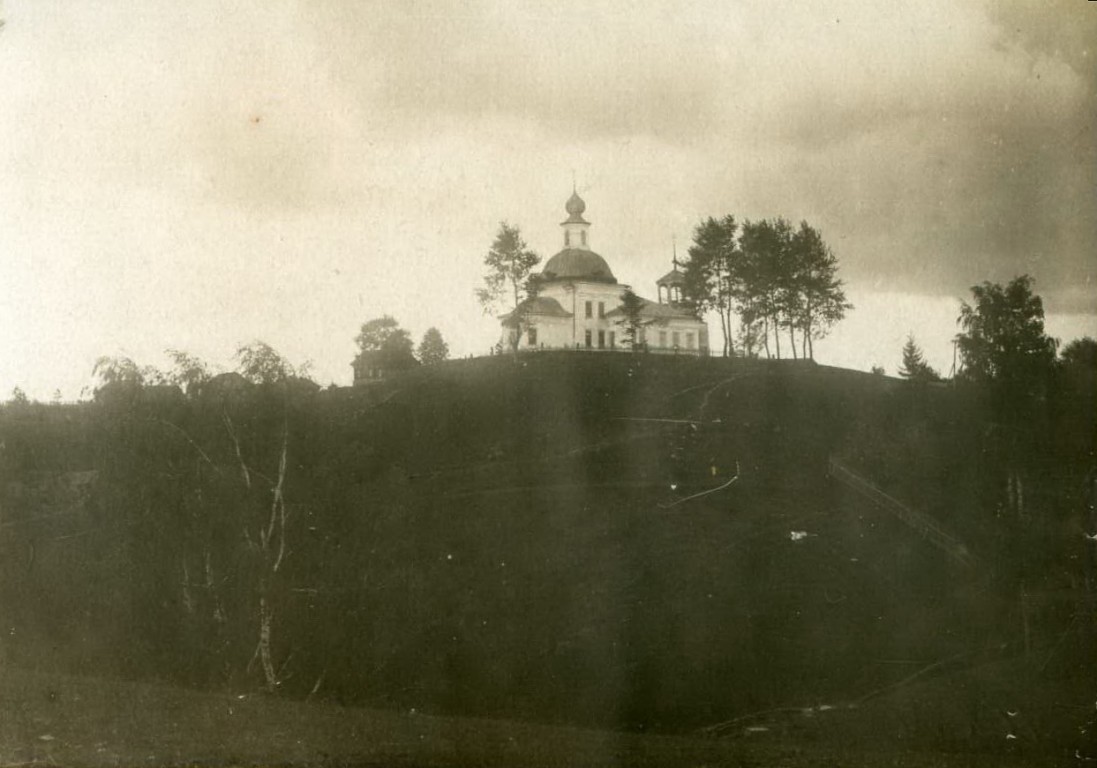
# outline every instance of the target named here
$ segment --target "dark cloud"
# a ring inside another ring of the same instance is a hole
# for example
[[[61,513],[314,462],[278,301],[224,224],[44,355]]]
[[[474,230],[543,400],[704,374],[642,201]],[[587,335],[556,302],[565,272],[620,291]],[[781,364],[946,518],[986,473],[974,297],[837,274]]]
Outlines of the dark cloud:
[[[814,217],[837,239],[848,276],[874,286],[956,295],[982,279],[1005,280],[1027,271],[1062,311],[1093,311],[1093,286],[1097,286],[1097,138],[1093,123],[1096,112],[1088,83],[1055,47],[1045,56],[1003,42],[996,32],[982,40],[972,33],[970,48],[923,57],[928,65],[872,81],[824,80],[815,92],[771,106],[756,117],[769,128],[769,150],[776,159],[755,186],[754,200],[767,215],[783,212]],[[1029,24],[1031,40],[1051,43],[1043,28]]]
[[[412,131],[440,120],[476,121],[501,117],[530,121],[558,135],[578,139],[648,135],[671,139],[696,135],[719,123],[723,108],[715,81],[719,54],[710,38],[696,39],[692,26],[660,28],[638,24],[628,8],[603,11],[558,5],[508,9],[481,2],[448,3],[412,2],[405,5],[339,6],[331,8],[344,47],[378,64],[378,75],[361,92],[374,107],[405,115]],[[352,53],[337,64],[347,81],[361,83],[361,59]]]
[[[1059,59],[1068,65],[1077,75],[1088,83],[1091,95],[1097,95],[1097,11],[1091,4],[1070,0],[989,0],[985,6],[988,17],[997,27],[1000,43],[1005,46],[1018,45],[1033,55]]]

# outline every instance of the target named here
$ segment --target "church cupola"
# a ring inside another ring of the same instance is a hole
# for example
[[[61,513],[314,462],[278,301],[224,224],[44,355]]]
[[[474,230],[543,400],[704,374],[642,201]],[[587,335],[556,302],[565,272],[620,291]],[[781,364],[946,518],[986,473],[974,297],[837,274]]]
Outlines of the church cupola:
[[[572,248],[585,250],[589,249],[588,234],[590,223],[583,218],[586,207],[585,203],[573,188],[573,193],[566,203],[565,207],[568,217],[561,225],[564,229],[564,249]]]
[[[672,306],[676,306],[682,303],[684,296],[685,275],[679,268],[679,263],[676,253],[676,241],[673,247],[672,270],[656,281],[658,293],[658,300],[660,304],[666,303]]]

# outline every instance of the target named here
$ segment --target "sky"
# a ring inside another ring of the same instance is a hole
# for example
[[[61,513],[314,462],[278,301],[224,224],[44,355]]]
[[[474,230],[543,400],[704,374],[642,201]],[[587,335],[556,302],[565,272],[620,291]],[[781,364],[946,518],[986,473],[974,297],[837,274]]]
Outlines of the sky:
[[[1030,273],[1045,304],[1048,331],[1065,342],[1097,330],[1097,4],[1071,0],[920,0],[916,2],[720,0],[503,1],[176,0],[102,1],[0,0],[0,401],[17,386],[38,399],[80,397],[99,355],[127,357],[164,367],[166,348],[187,350],[228,371],[237,346],[261,338],[297,364],[309,360],[318,383],[350,384],[357,328],[369,318],[391,313],[417,338],[436,325],[456,355],[484,354],[498,337],[497,321],[475,302],[484,256],[502,220],[516,225],[545,260],[562,247],[559,225],[573,181],[586,201],[592,248],[607,259],[619,280],[652,297],[655,279],[668,270],[674,237],[683,252],[703,216],[782,217],[815,225],[836,254],[854,310],[815,350],[820,363],[895,371],[906,334],[912,333],[933,365],[948,373],[959,305],[976,283]]]

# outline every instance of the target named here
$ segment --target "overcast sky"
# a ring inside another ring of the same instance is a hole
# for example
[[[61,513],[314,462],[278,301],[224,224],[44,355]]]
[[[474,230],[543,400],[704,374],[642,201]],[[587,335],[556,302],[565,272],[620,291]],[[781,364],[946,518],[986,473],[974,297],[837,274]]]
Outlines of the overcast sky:
[[[648,296],[669,264],[672,235],[684,251],[701,216],[806,218],[837,253],[856,310],[816,352],[821,362],[894,371],[904,335],[910,330],[947,373],[958,305],[973,283],[1031,273],[1046,304],[1050,332],[1066,341],[1097,328],[1097,4],[1076,0],[773,3],[769,0],[375,2],[236,0],[88,2],[0,1],[0,358],[0,400],[18,384],[34,397],[78,396],[98,355],[128,355],[142,363],[164,364],[164,348],[184,348],[226,368],[238,343],[263,338],[295,362],[311,359],[319,383],[349,383],[356,330],[364,320],[389,312],[417,337],[434,324],[459,355],[484,353],[495,340],[497,323],[474,302],[484,256],[501,219],[516,224],[546,259],[562,246],[558,224],[574,178],[588,205],[592,244],[622,280]]]

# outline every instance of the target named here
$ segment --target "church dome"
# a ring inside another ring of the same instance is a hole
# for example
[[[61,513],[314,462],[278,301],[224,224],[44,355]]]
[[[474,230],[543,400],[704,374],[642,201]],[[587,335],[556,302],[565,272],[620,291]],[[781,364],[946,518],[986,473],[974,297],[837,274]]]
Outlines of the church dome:
[[[574,216],[580,216],[585,212],[586,206],[582,198],[578,196],[577,192],[573,191],[572,195],[565,204],[565,209],[568,214]]]
[[[616,279],[604,258],[590,250],[573,248],[565,248],[548,260],[541,273],[546,280],[582,280],[592,282],[617,283]]]

